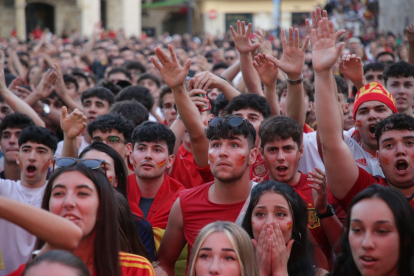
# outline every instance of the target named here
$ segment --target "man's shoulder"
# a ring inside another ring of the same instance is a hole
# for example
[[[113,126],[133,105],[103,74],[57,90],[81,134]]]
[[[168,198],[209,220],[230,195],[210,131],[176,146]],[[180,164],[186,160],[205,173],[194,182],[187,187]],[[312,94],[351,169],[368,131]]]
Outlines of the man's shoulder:
[[[187,199],[191,197],[199,195],[199,194],[204,192],[204,190],[209,188],[214,181],[206,183],[205,183],[196,187],[188,189],[182,190],[179,194],[180,200],[185,199]]]

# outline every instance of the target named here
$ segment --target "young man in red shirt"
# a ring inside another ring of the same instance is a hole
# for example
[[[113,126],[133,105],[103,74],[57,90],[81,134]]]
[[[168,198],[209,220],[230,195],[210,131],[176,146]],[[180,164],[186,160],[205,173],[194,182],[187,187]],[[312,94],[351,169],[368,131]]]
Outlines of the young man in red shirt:
[[[204,133],[204,127],[198,115],[199,111],[190,99],[184,84],[190,65],[190,59],[186,62],[183,69],[179,64],[173,49],[170,45],[171,60],[158,48],[154,49],[161,65],[152,57],[152,61],[160,72],[164,80],[171,88],[175,98],[178,111],[189,133],[195,160],[200,152],[208,152],[209,167],[203,169],[210,170],[214,176],[214,182],[204,184],[198,187],[180,192],[180,197],[174,204],[171,210],[169,221],[158,255],[158,259],[162,268],[170,275],[174,275],[174,265],[187,241],[189,245],[189,255],[199,231],[207,224],[219,220],[235,221],[251,191],[252,183],[249,179],[249,168],[256,160],[257,151],[254,147],[256,136],[256,131],[250,122],[240,117],[233,116],[213,119],[208,125],[207,129]]]
[[[331,22],[324,18],[320,23],[317,29],[312,31],[313,63],[315,72],[316,112],[326,171],[327,178],[331,192],[340,202],[345,211],[355,195],[367,187],[375,183],[386,185],[396,188],[404,194],[413,206],[414,182],[413,160],[414,152],[414,118],[404,114],[394,114],[380,121],[375,129],[375,137],[378,147],[376,154],[384,174],[385,178],[373,176],[357,166],[353,159],[351,152],[343,140],[341,133],[341,119],[334,89],[332,67],[336,62],[342,47],[342,43],[335,47],[335,33]],[[379,83],[372,83],[360,89],[356,97],[356,104],[359,98],[375,96],[381,98],[382,102],[372,99],[365,103],[370,103],[373,107],[354,106],[357,113],[362,111],[366,113],[369,119],[375,116],[375,105],[383,104],[383,102],[395,103],[394,99]]]
[[[167,175],[167,170],[172,166],[174,159],[173,150],[175,142],[175,137],[173,132],[163,124],[154,122],[145,122],[134,129],[131,137],[133,148],[130,157],[135,173],[128,176],[128,198],[132,212],[148,220],[154,229],[156,248],[158,247],[166,227],[171,208],[178,196],[178,192],[184,189],[183,185]]]

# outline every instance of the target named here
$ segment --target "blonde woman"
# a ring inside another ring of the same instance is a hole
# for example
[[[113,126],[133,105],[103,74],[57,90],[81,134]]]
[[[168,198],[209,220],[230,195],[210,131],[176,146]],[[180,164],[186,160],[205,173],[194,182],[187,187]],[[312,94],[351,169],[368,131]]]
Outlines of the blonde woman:
[[[259,276],[258,266],[257,265],[254,246],[249,236],[242,228],[231,222],[217,221],[206,226],[201,230],[195,242],[192,253],[189,265],[190,276],[201,275],[251,276]]]

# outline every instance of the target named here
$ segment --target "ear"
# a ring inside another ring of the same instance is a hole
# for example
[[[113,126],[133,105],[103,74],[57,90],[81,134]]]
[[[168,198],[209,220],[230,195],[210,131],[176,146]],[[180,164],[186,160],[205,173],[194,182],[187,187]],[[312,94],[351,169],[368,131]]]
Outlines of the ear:
[[[215,116],[213,114],[209,114],[208,117],[208,121],[212,120]]]
[[[301,159],[303,155],[304,146],[302,143],[299,149],[299,159]]]
[[[16,158],[16,162],[22,169],[22,164],[21,163],[19,154],[17,154]]]
[[[172,153],[172,155],[169,155],[168,158],[168,162],[166,168],[169,169],[173,166],[173,163],[175,159],[175,157]]]
[[[309,106],[307,108],[307,112],[314,111],[314,104],[311,100],[309,103]]]
[[[126,146],[127,150],[127,154],[128,156],[131,155],[132,151],[132,143],[127,143]]]
[[[248,164],[251,165],[253,165],[256,161],[256,160],[258,153],[258,149],[255,147],[250,151]]]

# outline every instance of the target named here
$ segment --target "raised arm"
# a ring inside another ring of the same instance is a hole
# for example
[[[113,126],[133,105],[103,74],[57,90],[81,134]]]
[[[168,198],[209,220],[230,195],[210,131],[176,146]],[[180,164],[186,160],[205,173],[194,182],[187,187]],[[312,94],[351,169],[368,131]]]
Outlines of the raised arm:
[[[70,251],[76,249],[80,240],[82,237],[82,232],[80,228],[70,221],[47,211],[19,202],[0,196],[0,218],[4,219],[19,226],[47,243],[47,244],[44,250],[59,249],[69,250]]]
[[[61,157],[69,157],[78,158],[78,149],[76,139],[77,136],[81,134],[86,127],[86,121],[87,119],[80,110],[76,109],[68,116],[67,111],[68,113],[67,109],[64,105],[62,108],[62,113],[60,121],[60,125],[64,133],[64,140],[62,152]]]
[[[358,57],[354,54],[347,54],[342,56],[342,61],[339,65],[339,68],[342,74],[352,82],[358,90],[363,87],[367,84],[367,82],[363,74],[363,64],[360,57]]]
[[[410,25],[406,27],[406,35],[408,40],[409,46],[409,60],[408,60],[410,64],[414,65],[414,23],[411,23]]]
[[[55,83],[56,91],[59,96],[69,109],[70,110],[74,110],[76,109],[83,110],[83,109],[82,105],[78,102],[71,98],[67,91],[64,81],[62,72],[58,65],[54,64],[53,68],[55,71],[57,77]]]
[[[230,102],[236,96],[240,95],[240,92],[232,85],[227,81],[223,79],[208,71],[204,71],[195,75],[190,81],[189,87],[196,89],[201,89],[206,91],[208,89],[216,88],[222,92]]]
[[[230,30],[233,36],[236,49],[240,54],[240,64],[243,77],[244,81],[249,92],[257,94],[263,97],[263,92],[261,86],[260,79],[252,64],[252,52],[256,51],[260,47],[260,43],[251,44],[250,35],[252,26],[250,22],[246,31],[244,20],[243,22],[237,21],[237,34],[234,30],[232,26],[230,26]]]
[[[174,51],[171,45],[168,46],[171,56],[171,60],[158,46],[155,50],[157,57],[161,64],[156,61],[154,57],[151,57],[152,62],[160,72],[165,82],[172,90],[179,115],[183,122],[189,134],[194,157],[196,162],[200,167],[204,167],[208,165],[208,159],[207,154],[203,158],[203,153],[208,152],[208,141],[204,134],[204,126],[199,117],[199,112],[197,108],[191,100],[184,83],[190,67],[191,61],[189,58],[185,63],[184,68],[180,66]]]
[[[4,69],[4,54],[1,50],[0,53],[0,94],[13,111],[22,113],[27,115],[32,118],[36,125],[43,127],[45,126],[45,124],[35,111],[24,101],[17,96],[11,91],[7,88],[5,80]]]
[[[99,22],[95,23],[94,27],[93,32],[90,38],[84,47],[82,51],[82,57],[85,59],[89,66],[93,65],[94,59],[92,51],[96,41],[96,37],[100,35],[103,32],[102,23],[100,20]]]
[[[240,71],[240,61],[238,60],[224,71],[220,76],[231,82],[236,76]]]
[[[332,23],[325,17],[319,23],[317,28],[312,30],[311,39],[313,49],[312,60],[315,73],[316,109],[316,115],[318,123],[318,130],[321,142],[327,178],[331,192],[336,198],[341,199],[345,197],[356,181],[358,177],[358,168],[349,149],[342,138],[341,116],[337,98],[335,91],[335,84],[332,71],[332,68],[340,54],[343,47],[344,43],[339,44],[335,48],[335,31]]]
[[[172,207],[170,213],[166,230],[161,243],[160,247],[158,251],[157,257],[159,264],[169,276],[175,276],[175,264],[180,254],[186,243],[183,231],[183,216],[180,204],[180,199],[178,198]]]

